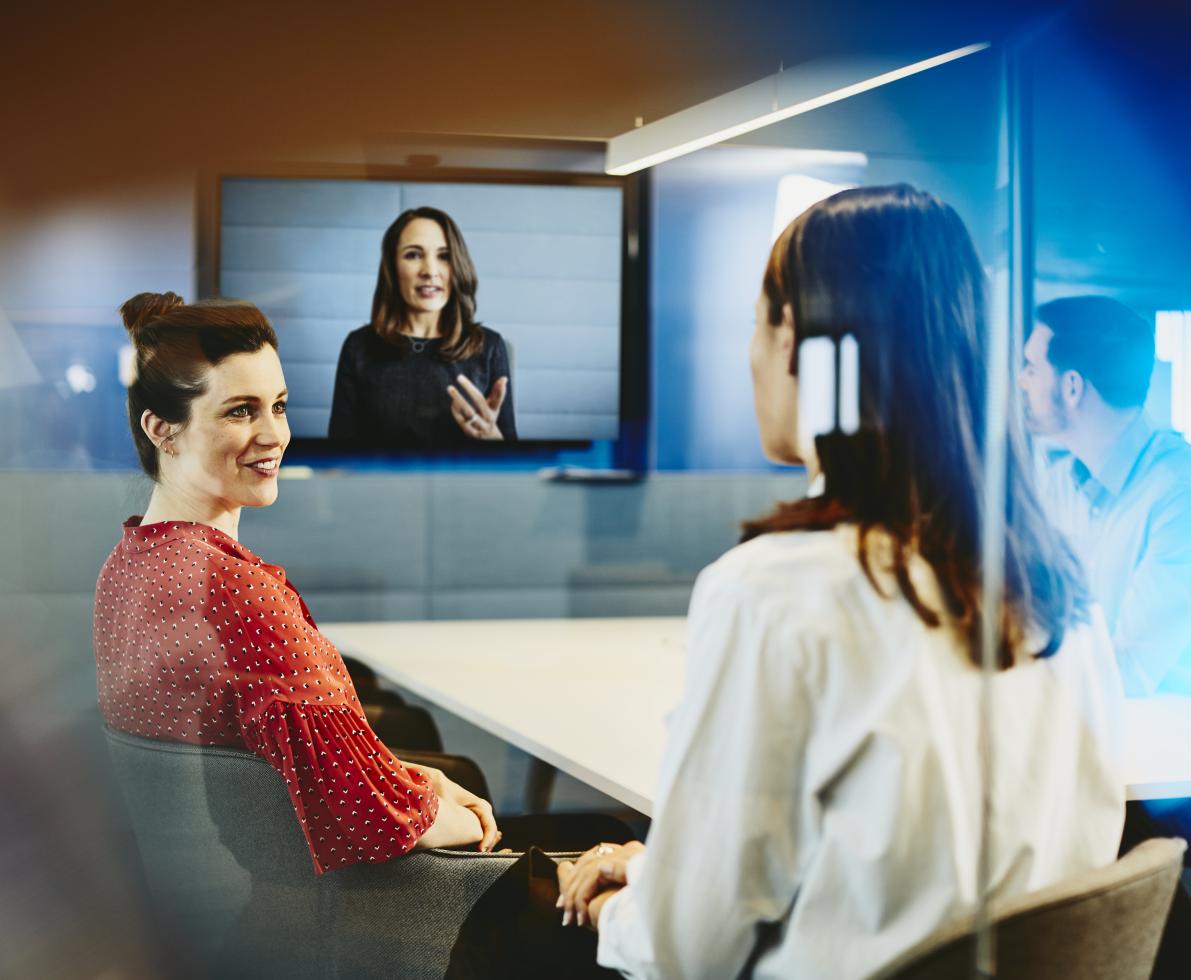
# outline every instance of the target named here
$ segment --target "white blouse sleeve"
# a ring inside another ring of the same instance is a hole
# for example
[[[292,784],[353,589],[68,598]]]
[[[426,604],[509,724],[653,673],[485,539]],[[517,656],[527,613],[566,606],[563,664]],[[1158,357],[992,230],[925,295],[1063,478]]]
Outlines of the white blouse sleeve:
[[[629,885],[606,903],[601,913],[598,962],[634,978],[736,977],[756,944],[759,926],[782,921],[796,895],[804,852],[801,829],[817,819],[803,793],[805,754],[812,723],[810,702],[802,674],[807,640],[775,602],[767,602],[734,577],[713,565],[698,580],[690,607],[687,672],[682,700],[671,721],[646,853],[630,867]]]

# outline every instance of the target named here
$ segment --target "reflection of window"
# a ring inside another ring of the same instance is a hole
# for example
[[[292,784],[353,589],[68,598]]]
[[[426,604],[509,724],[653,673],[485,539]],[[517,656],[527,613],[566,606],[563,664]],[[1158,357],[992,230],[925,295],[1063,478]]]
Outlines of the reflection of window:
[[[1156,360],[1170,365],[1170,426],[1191,441],[1191,311],[1163,311],[1156,314]]]

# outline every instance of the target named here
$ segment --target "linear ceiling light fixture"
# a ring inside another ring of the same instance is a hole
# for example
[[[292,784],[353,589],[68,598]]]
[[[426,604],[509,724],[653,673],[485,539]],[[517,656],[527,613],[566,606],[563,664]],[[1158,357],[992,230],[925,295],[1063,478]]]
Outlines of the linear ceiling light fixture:
[[[973,44],[898,67],[872,60],[818,60],[796,66],[617,136],[608,141],[605,171],[611,175],[623,176],[896,81],[985,50],[989,43]]]

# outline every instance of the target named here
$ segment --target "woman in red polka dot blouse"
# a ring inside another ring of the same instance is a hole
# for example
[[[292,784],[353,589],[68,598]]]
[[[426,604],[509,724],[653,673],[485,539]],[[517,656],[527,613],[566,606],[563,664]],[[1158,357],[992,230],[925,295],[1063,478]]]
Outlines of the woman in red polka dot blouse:
[[[285,385],[274,332],[261,312],[248,304],[185,304],[175,294],[141,294],[124,304],[121,311],[136,348],[137,377],[129,391],[129,421],[142,466],[155,484],[145,516],[130,518],[98,579],[93,630],[100,704],[109,726],[138,736],[198,744],[247,746],[268,761],[284,778],[318,873],[358,862],[385,861],[418,847],[476,845],[488,851],[500,840],[490,805],[431,769],[400,763],[371,731],[338,651],[318,630],[297,590],[279,567],[265,562],[236,541],[241,507],[270,505],[277,497],[277,470],[289,440]]]

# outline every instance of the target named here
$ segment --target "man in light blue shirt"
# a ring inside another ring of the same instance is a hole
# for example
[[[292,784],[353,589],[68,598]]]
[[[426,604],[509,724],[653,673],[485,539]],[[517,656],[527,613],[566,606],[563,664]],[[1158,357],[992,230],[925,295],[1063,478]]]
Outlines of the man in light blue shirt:
[[[1191,447],[1177,432],[1156,430],[1142,409],[1154,363],[1154,327],[1125,306],[1104,296],[1083,296],[1052,301],[1037,309],[1037,323],[1026,342],[1019,384],[1024,393],[1027,426],[1050,446],[1043,472],[1043,499],[1054,522],[1068,537],[1085,565],[1093,594],[1104,609],[1127,695],[1142,696],[1158,693],[1191,694]]]

